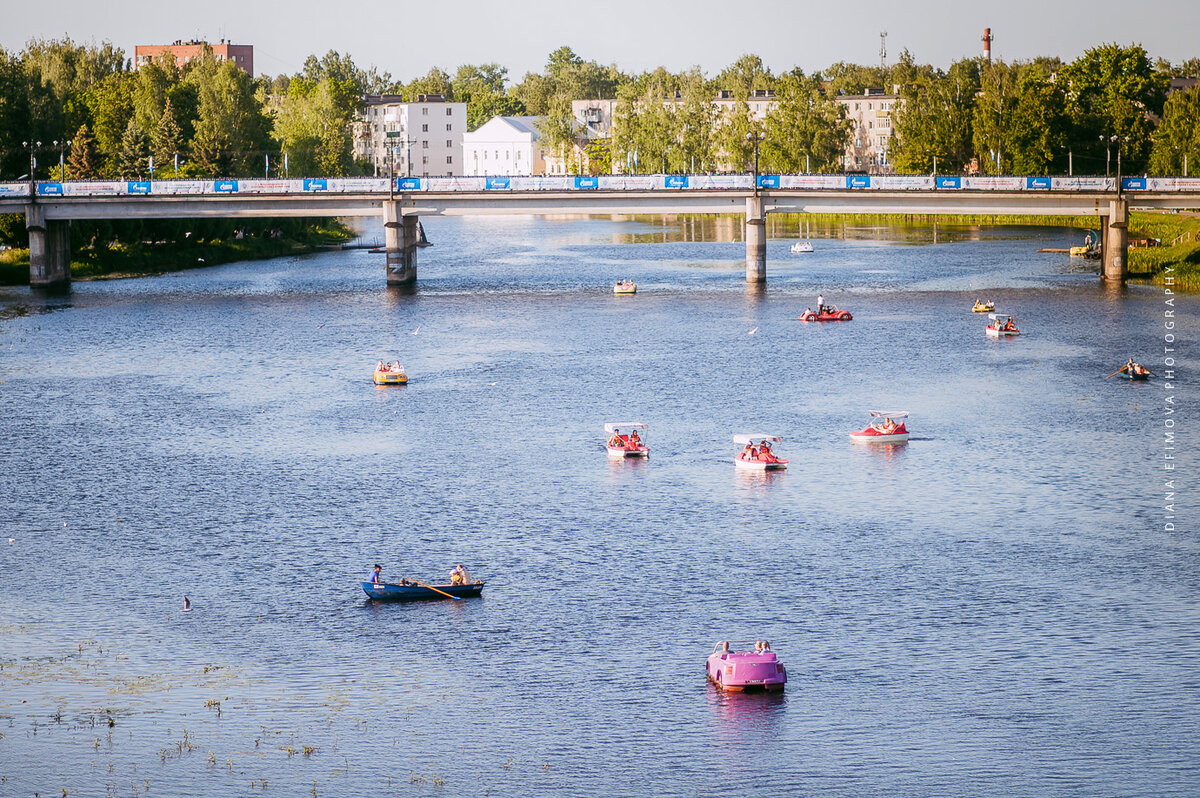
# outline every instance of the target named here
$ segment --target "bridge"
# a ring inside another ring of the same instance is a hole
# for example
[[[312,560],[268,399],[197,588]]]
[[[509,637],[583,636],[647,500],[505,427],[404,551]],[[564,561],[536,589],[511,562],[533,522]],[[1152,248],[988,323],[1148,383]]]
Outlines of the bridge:
[[[766,214],[771,213],[807,213],[949,215],[1074,215],[1095,217],[1102,232],[1102,279],[1119,282],[1127,276],[1127,225],[1129,208],[1179,209],[1200,207],[1200,178],[1094,178],[815,175],[638,175],[634,176],[471,178],[340,178],[293,180],[215,180],[0,183],[0,213],[24,213],[30,237],[30,281],[32,286],[60,286],[70,283],[70,221],[89,219],[244,218],[265,217],[379,217],[385,230],[387,284],[412,284],[416,279],[419,217],[497,214],[737,214],[745,217],[746,281],[754,284],[766,281]]]

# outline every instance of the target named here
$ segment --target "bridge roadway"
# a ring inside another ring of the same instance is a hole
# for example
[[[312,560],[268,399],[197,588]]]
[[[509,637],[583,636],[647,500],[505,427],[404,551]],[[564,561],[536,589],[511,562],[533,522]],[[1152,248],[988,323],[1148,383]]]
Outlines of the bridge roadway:
[[[766,277],[765,215],[772,212],[801,213],[987,215],[1095,215],[1103,231],[1103,278],[1120,281],[1126,277],[1127,236],[1126,225],[1130,203],[1139,208],[1172,209],[1200,207],[1200,191],[1177,192],[903,190],[893,191],[845,189],[667,189],[607,191],[502,191],[406,192],[390,197],[379,192],[280,194],[249,194],[74,196],[0,197],[0,213],[25,212],[30,235],[31,284],[39,287],[69,283],[69,222],[78,219],[249,218],[258,217],[381,216],[385,227],[388,284],[410,283],[416,279],[417,221],[420,216],[454,216],[500,214],[550,215],[589,214],[746,214],[747,282],[763,282]]]

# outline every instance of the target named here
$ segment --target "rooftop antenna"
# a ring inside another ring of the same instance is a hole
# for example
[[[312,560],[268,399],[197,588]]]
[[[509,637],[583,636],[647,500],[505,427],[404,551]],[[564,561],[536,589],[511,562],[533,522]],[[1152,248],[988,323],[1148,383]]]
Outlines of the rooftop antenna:
[[[886,45],[887,31],[880,31],[880,48],[879,52],[880,58],[880,66],[882,72],[886,69],[886,54],[887,56]]]

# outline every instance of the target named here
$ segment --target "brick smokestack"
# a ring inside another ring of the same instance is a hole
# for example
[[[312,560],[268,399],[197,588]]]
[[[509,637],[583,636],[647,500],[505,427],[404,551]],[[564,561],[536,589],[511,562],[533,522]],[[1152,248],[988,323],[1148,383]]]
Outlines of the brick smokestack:
[[[983,52],[986,61],[990,66],[991,62],[991,45],[993,38],[990,27],[984,29],[984,33],[982,39],[984,47]]]

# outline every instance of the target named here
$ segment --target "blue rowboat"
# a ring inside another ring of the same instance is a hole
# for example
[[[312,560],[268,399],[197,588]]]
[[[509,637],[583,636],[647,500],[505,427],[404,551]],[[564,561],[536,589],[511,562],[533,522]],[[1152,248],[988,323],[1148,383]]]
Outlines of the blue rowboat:
[[[1119,374],[1123,378],[1132,381],[1147,381],[1150,375],[1148,372],[1139,373],[1132,375],[1124,371]]]
[[[423,586],[412,584],[406,585],[382,583],[362,582],[361,585],[364,591],[371,600],[390,601],[447,600],[447,596]],[[484,586],[483,582],[473,584],[455,585],[432,585],[439,590],[459,598],[480,597]]]

